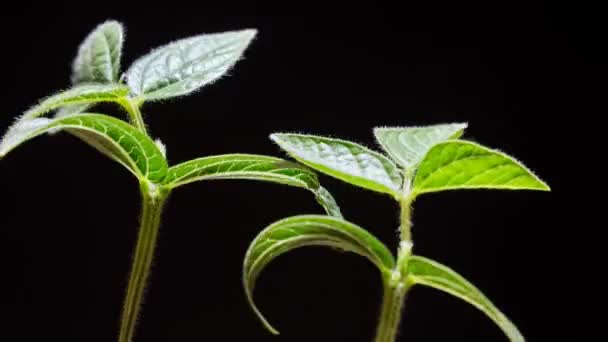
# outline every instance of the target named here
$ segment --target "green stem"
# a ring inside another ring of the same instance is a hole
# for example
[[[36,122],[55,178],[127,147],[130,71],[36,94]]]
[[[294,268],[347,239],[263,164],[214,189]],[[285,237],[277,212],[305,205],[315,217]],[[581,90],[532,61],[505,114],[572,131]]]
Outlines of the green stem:
[[[139,109],[141,102],[135,99],[127,97],[119,101],[119,104],[127,111],[130,120],[132,124],[136,127],[143,133],[147,135],[148,134],[146,128],[140,109]]]
[[[407,290],[407,286],[401,281],[400,276],[394,277],[384,283],[384,287],[383,300],[375,339],[374,342],[394,342],[396,339],[406,296]]]
[[[118,342],[131,342],[134,334],[136,322],[139,314],[154,254],[160,223],[163,206],[168,196],[168,192],[163,189],[158,189],[155,185],[141,182],[142,206],[142,212],[140,225],[138,233],[138,238],[129,278],[126,296],[123,308]]]
[[[411,193],[411,178],[406,174],[403,189],[402,196],[400,200],[401,211],[400,224],[400,229],[401,241],[399,247],[397,258],[397,263],[390,275],[384,279],[384,285],[383,300],[381,308],[379,321],[375,338],[375,342],[394,342],[397,336],[403,310],[406,295],[411,284],[408,281],[408,265],[413,246],[411,231],[412,221],[411,223],[413,197]]]
[[[412,218],[412,207],[413,197],[411,194],[411,180],[407,177],[405,181],[404,181],[402,197],[400,200],[401,213],[400,222],[400,229],[401,241],[406,241],[411,242],[412,240],[411,228],[412,224],[411,220]]]

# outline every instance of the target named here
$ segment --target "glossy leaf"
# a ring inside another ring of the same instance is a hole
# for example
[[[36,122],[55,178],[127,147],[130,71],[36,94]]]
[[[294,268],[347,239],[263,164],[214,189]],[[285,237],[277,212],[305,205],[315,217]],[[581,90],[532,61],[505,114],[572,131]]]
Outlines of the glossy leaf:
[[[120,68],[120,61],[123,42],[124,37],[122,25],[115,21],[107,21],[94,29],[85,39],[79,48],[77,56],[73,63],[72,80],[72,84],[89,83],[104,83],[117,82]]]
[[[431,147],[440,142],[451,139],[455,139],[461,136],[468,124],[464,123],[454,123],[417,127],[383,127],[374,129],[374,134],[378,142],[382,147],[391,157],[395,161],[407,170],[415,168]]]
[[[462,141],[449,141],[435,145],[427,154],[417,170],[414,182],[414,193],[421,193],[458,189],[500,189],[519,190],[523,189],[532,190],[549,190],[548,186],[523,165],[511,157],[497,150],[492,150],[472,142]]]
[[[254,240],[247,251],[244,263],[243,280],[247,298],[254,311],[262,322],[271,332],[278,334],[277,330],[272,327],[257,308],[252,297],[256,281],[261,271],[275,258],[291,250],[306,246],[328,246],[359,254],[367,258],[378,267],[384,275],[388,274],[395,264],[393,256],[389,250],[383,244],[367,231],[351,223],[340,219],[327,216],[304,215],[287,218],[274,223],[262,231]]]
[[[469,303],[480,310],[496,323],[509,338],[513,342],[525,342],[524,338],[515,325],[487,298],[473,285],[454,271],[447,267],[429,259],[418,256],[412,256],[409,262],[408,267],[410,280],[415,284],[419,284],[435,288],[444,291]]]
[[[86,104],[104,102],[113,102],[118,100],[127,96],[129,92],[129,88],[123,85],[117,84],[87,84],[80,85],[48,97],[43,100],[37,105],[33,107],[23,114],[22,119],[32,119],[43,115],[57,108],[65,106]]]
[[[77,136],[109,157],[122,164],[140,179],[145,178],[154,183],[162,181],[166,175],[167,169],[166,161],[153,141],[135,128],[125,122],[112,117],[99,114],[79,114],[55,119],[39,118],[19,121],[17,125],[12,126],[0,142],[0,158],[2,158],[9,152],[23,143],[43,133],[53,133],[59,130],[65,130],[72,134]]]
[[[241,57],[244,51],[256,34],[256,30],[250,29],[213,34],[206,34],[180,40],[158,48],[135,62],[126,73],[127,82],[135,96],[139,96],[146,100],[156,100],[185,95],[190,93],[224,75]]]
[[[319,202],[326,210],[328,214],[341,217],[339,209],[332,196],[324,188],[320,187],[317,177],[312,171],[298,164],[277,158],[257,155],[243,154],[231,154],[227,155],[211,156],[196,159],[179,164],[170,168],[164,183],[171,188],[197,181],[220,179],[245,179],[266,181],[304,188],[313,192]]]
[[[347,141],[310,135],[296,134],[272,134],[270,138],[295,159],[306,165],[319,171],[347,182],[370,190],[387,193],[399,198],[402,179],[399,170],[394,163],[384,156],[355,143]]]

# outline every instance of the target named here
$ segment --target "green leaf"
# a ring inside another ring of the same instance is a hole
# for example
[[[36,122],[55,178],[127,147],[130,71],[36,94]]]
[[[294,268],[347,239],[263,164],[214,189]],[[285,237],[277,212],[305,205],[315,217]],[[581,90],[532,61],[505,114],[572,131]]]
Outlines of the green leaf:
[[[462,135],[467,125],[466,123],[454,123],[452,124],[443,124],[419,127],[383,127],[374,129],[374,134],[378,142],[382,147],[391,157],[395,161],[407,170],[415,168],[431,147],[440,142],[451,139],[457,139]]]
[[[275,258],[291,250],[306,246],[328,246],[359,254],[367,258],[378,267],[385,277],[395,265],[394,258],[390,251],[378,240],[366,230],[344,220],[327,216],[304,215],[287,218],[274,223],[262,231],[254,240],[247,251],[244,262],[243,281],[247,299],[258,317],[271,332],[278,334],[277,330],[272,327],[257,308],[253,300],[253,293],[256,281],[261,271]]]
[[[540,190],[549,191],[548,185],[541,180],[523,165],[511,157],[497,150],[492,150],[472,142],[462,141],[449,141],[438,144],[431,148],[418,168],[414,181],[414,192],[418,194],[422,193],[458,189],[479,189]]]
[[[395,164],[384,156],[355,143],[347,141],[310,135],[296,134],[273,134],[269,137],[295,159],[306,165],[319,171],[347,182],[371,190],[390,194],[397,198],[401,196],[400,191],[402,180],[399,170]]]
[[[320,185],[315,192],[315,196],[318,203],[324,208],[328,215],[339,218],[343,218],[340,208],[333,197],[330,192]]]
[[[118,22],[114,21],[108,21],[96,27],[85,39],[79,48],[77,56],[73,63],[72,80],[72,84],[89,83],[104,83],[117,82],[120,68],[120,61],[122,48],[124,37],[122,25]]]
[[[243,179],[267,181],[308,189],[314,193],[317,199],[330,215],[341,217],[339,209],[332,196],[324,188],[320,187],[317,177],[311,170],[295,163],[272,157],[246,154],[231,154],[227,155],[211,156],[196,159],[179,164],[170,168],[164,181],[165,185],[172,188],[196,181],[220,179]]]
[[[146,100],[156,100],[185,95],[190,93],[224,75],[241,57],[244,51],[256,34],[256,29],[243,30],[212,34],[206,34],[180,40],[158,48],[137,60],[126,73],[128,84],[135,96],[140,96]]]
[[[55,119],[39,118],[18,121],[18,123],[10,128],[0,143],[0,159],[12,150],[27,141],[46,132],[53,133],[59,130],[65,130],[83,140],[112,159],[122,164],[140,179],[147,179],[154,184],[162,181],[166,175],[167,169],[166,161],[154,142],[134,127],[119,119],[99,114],[79,114]]]
[[[515,325],[500,311],[493,305],[491,301],[487,298],[473,285],[461,276],[449,268],[436,262],[426,258],[418,256],[412,256],[408,264],[409,278],[414,284],[419,284],[435,288],[444,291],[469,303],[480,310],[496,323],[509,338],[513,342],[525,342],[524,338]]]
[[[91,108],[93,104],[91,103],[84,103],[80,104],[69,105],[59,108],[56,112],[55,117],[62,117],[70,115],[82,113],[86,111],[90,108]]]
[[[66,106],[87,104],[103,102],[114,102],[127,96],[129,92],[129,88],[123,85],[117,84],[86,84],[76,86],[70,89],[48,97],[43,100],[37,105],[33,107],[24,113],[21,119],[30,119],[38,117],[60,107]]]

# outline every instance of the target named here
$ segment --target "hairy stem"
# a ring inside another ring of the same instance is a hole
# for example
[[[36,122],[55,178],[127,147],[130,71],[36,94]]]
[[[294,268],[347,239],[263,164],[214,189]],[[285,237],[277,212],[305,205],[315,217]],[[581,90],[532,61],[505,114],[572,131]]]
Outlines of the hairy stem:
[[[384,287],[383,300],[375,339],[374,342],[394,342],[396,339],[400,322],[407,291],[407,286],[399,279],[400,275],[398,275],[385,282]]]
[[[145,289],[149,275],[154,254],[163,206],[169,194],[165,190],[156,188],[156,186],[142,182],[141,186],[142,200],[142,212],[137,241],[127,288],[120,325],[119,342],[131,342],[133,337],[137,320],[143,300]]]
[[[383,300],[381,308],[379,321],[375,338],[375,342],[394,342],[397,336],[403,310],[406,295],[410,285],[407,280],[409,257],[411,256],[413,245],[411,231],[412,224],[411,219],[412,213],[411,178],[406,175],[403,187],[402,199],[400,199],[401,213],[399,230],[401,239],[397,257],[397,263],[390,276],[384,279],[384,285]]]
[[[140,104],[138,100],[126,97],[128,98],[120,99],[119,103],[127,112],[131,123],[136,127],[142,132],[147,135],[147,132],[145,124],[143,120],[142,114],[139,108]]]
[[[411,184],[411,180],[406,177],[403,187],[402,199],[400,201],[401,210],[400,225],[400,231],[401,241],[405,241],[412,242],[412,237],[411,229],[412,223],[411,221],[412,217],[412,207]]]

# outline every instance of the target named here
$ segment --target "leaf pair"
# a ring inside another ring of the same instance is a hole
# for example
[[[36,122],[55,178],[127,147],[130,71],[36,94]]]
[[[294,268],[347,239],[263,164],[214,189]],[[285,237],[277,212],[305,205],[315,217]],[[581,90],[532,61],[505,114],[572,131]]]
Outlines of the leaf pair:
[[[548,186],[523,165],[511,157],[499,151],[490,149],[469,141],[458,140],[466,128],[467,124],[445,124],[424,127],[376,128],[373,132],[387,156],[350,141],[300,134],[272,134],[271,139],[296,160],[316,170],[357,186],[378,192],[389,194],[406,207],[401,209],[409,213],[409,207],[417,195],[430,192],[459,189],[472,189],[549,190]],[[397,266],[395,259],[386,246],[364,229],[339,218],[316,216],[296,216],[279,221],[271,225],[258,235],[251,245],[245,257],[243,279],[246,295],[255,312],[269,330],[278,333],[262,315],[253,302],[252,295],[257,277],[265,266],[276,257],[293,249],[310,245],[330,246],[357,253],[372,261],[378,267],[386,284],[396,275],[398,281],[408,287],[417,283],[444,291],[466,301],[479,309],[495,322],[512,341],[524,341],[520,332],[478,289],[451,269],[429,259],[408,254],[401,260],[401,254]],[[402,244],[412,245],[408,234]]]
[[[126,72],[127,84],[121,84],[119,75],[124,38],[123,26],[115,21],[108,21],[95,28],[84,40],[80,46],[72,67],[72,88],[44,99],[25,113],[10,127],[0,143],[0,158],[24,142],[46,132],[52,133],[60,130],[64,130],[78,137],[107,156],[123,165],[141,181],[145,181],[172,188],[198,180],[223,179],[253,179],[290,185],[310,190],[330,215],[341,216],[339,209],[332,196],[318,183],[317,176],[310,170],[295,163],[271,157],[241,154],[205,157],[190,161],[168,168],[163,149],[146,134],[125,122],[103,114],[79,113],[98,103],[107,101],[130,107],[133,95],[137,97],[137,105],[145,101],[185,95],[219,78],[236,62],[255,35],[255,29],[202,35],[180,40],[156,49],[149,54],[137,60]],[[57,115],[51,119],[42,116],[58,109]]]
[[[396,268],[396,263],[392,254],[385,245],[366,230],[341,219],[325,216],[307,215],[287,218],[274,223],[262,231],[251,244],[246,254],[243,272],[243,281],[247,299],[258,317],[266,327],[274,334],[278,334],[277,330],[271,325],[261,313],[253,301],[253,293],[256,281],[261,271],[275,258],[291,250],[306,246],[327,246],[355,253],[363,256],[376,265],[384,279],[389,279]],[[475,306],[495,322],[512,341],[523,342],[524,338],[515,326],[476,287],[454,271],[449,268],[429,259],[418,256],[411,256],[404,268],[408,271],[403,277],[403,283],[414,285],[418,284],[435,288],[453,295]]]
[[[158,48],[134,62],[124,74],[132,95],[143,100],[159,100],[188,94],[224,75],[241,57],[244,51],[256,34],[256,30],[250,29],[212,34],[205,34],[176,41]],[[79,48],[73,66],[72,83],[76,85],[90,83],[106,84],[119,82],[119,77],[124,37],[123,25],[115,21],[109,21],[100,25],[87,36]]]
[[[446,124],[425,127],[379,128],[374,130],[376,138],[390,158],[353,142],[311,135],[293,134],[272,134],[271,139],[298,161],[319,171],[357,186],[371,190],[392,195],[396,199],[436,191],[459,189],[516,189],[549,190],[548,186],[518,161],[498,151],[487,148],[475,143],[455,139],[461,136],[467,124]],[[413,179],[413,188],[403,187]]]

